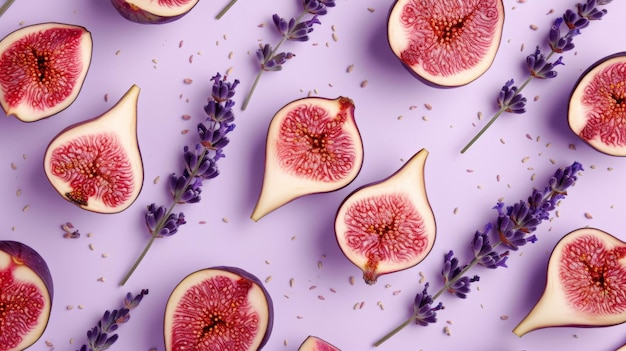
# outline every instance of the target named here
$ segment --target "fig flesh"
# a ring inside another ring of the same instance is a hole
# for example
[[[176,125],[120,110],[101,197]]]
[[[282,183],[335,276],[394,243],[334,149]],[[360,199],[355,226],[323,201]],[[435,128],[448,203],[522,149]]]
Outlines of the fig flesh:
[[[391,49],[409,71],[427,83],[437,86],[452,87],[468,84],[483,74],[492,64],[500,44],[504,20],[504,9],[502,0],[469,0],[465,1],[449,0],[396,0],[388,16],[388,41]]]
[[[626,52],[621,52],[606,57],[591,65],[580,77],[570,97],[568,112],[568,122],[571,130],[584,141],[597,150],[603,153],[614,156],[626,156]]]
[[[332,99],[309,97],[291,102],[277,112],[270,123],[266,141],[265,171],[261,193],[251,217],[255,222],[272,211],[301,196],[316,193],[335,191],[349,184],[359,173],[363,159],[363,148],[361,138],[354,117],[354,102],[345,96]]]
[[[50,315],[53,296],[53,286],[51,274],[45,261],[34,249],[22,243],[14,241],[0,241],[0,350],[11,351],[17,351],[26,349],[38,340],[46,328]]]
[[[273,306],[270,296],[259,279],[247,271],[234,267],[220,266],[197,271],[187,276],[175,287],[168,300],[165,311],[164,326],[165,351],[196,351],[213,350],[246,351],[260,350],[269,339],[273,324]]]
[[[137,105],[140,88],[134,84],[116,105],[98,117],[73,125],[60,132],[48,145],[44,158],[44,171],[51,184],[62,197],[84,209],[99,213],[118,213],[129,207],[137,199],[143,184],[143,165],[137,139]]]
[[[298,351],[339,351],[341,350],[334,346],[322,339],[318,337],[314,336],[308,336],[303,343],[299,347]]]
[[[182,17],[192,10],[199,0],[111,0],[114,7],[123,17],[133,22],[145,24],[160,24],[172,22]]]
[[[561,326],[580,326],[584,327],[616,325],[626,321],[626,243],[603,231],[593,228],[581,228],[573,231],[562,238],[555,247],[548,262],[547,281],[543,295],[531,311],[516,327],[513,331],[516,335],[521,336],[536,329]]]
[[[11,33],[0,41],[0,104],[7,116],[14,116],[25,122],[31,122],[52,116],[68,107],[78,96],[90,65],[92,52],[92,36],[84,27],[69,24],[53,23],[42,23],[21,28]]]
[[[363,278],[367,284],[374,284],[380,275],[407,269],[416,265],[426,257],[432,248],[436,235],[436,226],[433,212],[427,198],[424,177],[424,167],[429,151],[423,149],[418,152],[400,169],[390,177],[379,182],[361,187],[348,196],[339,208],[335,219],[335,230],[337,241],[343,253],[349,260],[363,271]]]

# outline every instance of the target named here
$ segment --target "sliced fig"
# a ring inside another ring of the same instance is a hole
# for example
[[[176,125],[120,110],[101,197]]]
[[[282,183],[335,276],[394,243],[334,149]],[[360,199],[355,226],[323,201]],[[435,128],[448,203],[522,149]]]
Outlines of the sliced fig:
[[[367,284],[374,284],[381,275],[413,267],[424,259],[432,248],[436,235],[436,226],[433,212],[427,198],[424,177],[424,168],[428,153],[425,148],[418,152],[401,168],[387,179],[361,187],[348,196],[339,208],[335,219],[335,230],[337,241],[343,253],[349,260],[363,271],[363,278]]]
[[[571,130],[590,146],[603,153],[614,156],[626,156],[626,52],[621,52],[606,57],[591,65],[580,77],[570,97],[568,112],[568,121]]]
[[[314,336],[308,336],[303,343],[299,347],[298,351],[341,351],[340,349],[334,346],[322,339],[318,337]]]
[[[246,351],[260,350],[269,339],[273,324],[273,305],[270,296],[259,279],[247,271],[234,267],[220,266],[197,271],[184,278],[171,293],[166,306],[164,324],[165,351],[196,351],[213,350]]]
[[[53,282],[48,266],[43,258],[32,248],[22,243],[14,241],[0,241],[0,350],[9,351],[18,351],[26,349],[38,340],[46,328],[50,315],[53,296]]]
[[[504,9],[502,0],[470,0],[460,1],[438,0],[396,0],[388,16],[388,41],[391,49],[409,71],[430,85],[452,87],[464,85],[473,81],[486,72],[494,60],[500,44],[504,21]]]
[[[184,16],[197,4],[199,0],[111,0],[113,5],[122,16],[131,21],[144,24],[159,24],[172,22]]]
[[[345,96],[332,99],[313,97],[308,97],[291,102],[279,110],[274,116],[270,124],[266,140],[265,173],[261,193],[251,217],[255,222],[272,211],[297,198],[309,194],[334,191],[348,185],[359,173],[363,159],[363,148],[361,138],[354,117],[354,102]]]
[[[626,322],[626,249],[626,243],[604,231],[593,228],[582,228],[569,233],[558,242],[551,255],[548,265],[546,286],[543,295],[531,311],[516,327],[513,331],[516,335],[521,336],[531,331],[542,328],[564,326],[608,326]]]
[[[54,23],[42,23],[21,28],[11,33],[0,41],[0,104],[8,117],[12,115],[25,122],[33,122],[53,115],[67,108],[78,96],[90,65],[92,52],[92,38],[90,32],[83,27],[68,24]]]
[[[47,147],[44,159],[44,167],[45,173],[53,187],[67,200],[86,210],[101,213],[117,213],[129,207],[137,199],[143,184],[143,165],[137,139],[137,105],[140,88],[134,84],[117,104],[98,117],[70,126],[58,134]]]

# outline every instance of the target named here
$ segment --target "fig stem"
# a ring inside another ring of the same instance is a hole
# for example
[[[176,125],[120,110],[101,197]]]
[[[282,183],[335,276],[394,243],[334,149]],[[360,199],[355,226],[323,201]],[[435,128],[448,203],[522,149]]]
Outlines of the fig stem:
[[[16,0],[6,0],[2,6],[0,8],[0,16],[2,16],[9,8],[15,1]]]
[[[237,1],[238,0],[231,0],[216,16],[215,18],[218,20],[222,18],[225,14]]]

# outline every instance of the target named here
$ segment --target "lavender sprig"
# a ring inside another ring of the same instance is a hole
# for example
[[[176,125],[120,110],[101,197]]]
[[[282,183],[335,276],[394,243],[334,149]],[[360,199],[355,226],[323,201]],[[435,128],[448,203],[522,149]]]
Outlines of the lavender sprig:
[[[495,121],[499,117],[505,112],[520,114],[525,112],[526,99],[521,94],[525,87],[534,79],[548,79],[557,77],[556,66],[563,65],[563,57],[559,56],[556,60],[551,61],[553,55],[572,50],[574,46],[573,39],[580,34],[582,29],[587,27],[591,21],[600,20],[607,14],[607,10],[597,8],[611,2],[613,0],[586,0],[586,2],[576,4],[576,11],[569,9],[560,17],[555,20],[547,37],[547,41],[550,51],[547,55],[543,55],[540,45],[536,47],[535,51],[526,57],[526,66],[529,74],[525,81],[519,87],[513,86],[514,80],[512,79],[506,82],[501,91],[498,100],[499,109],[488,122],[470,141],[460,152],[465,153],[486,131]],[[503,100],[503,93],[508,98]]]
[[[257,86],[263,73],[266,72],[274,72],[282,70],[282,65],[295,56],[295,54],[288,52],[278,52],[279,48],[284,42],[289,41],[305,42],[309,40],[309,35],[314,29],[314,25],[320,25],[319,16],[325,15],[330,7],[335,7],[335,0],[302,0],[303,9],[299,15],[288,20],[279,16],[278,14],[274,14],[272,18],[276,30],[280,33],[281,37],[280,41],[272,47],[269,43],[262,46],[257,50],[256,55],[259,66],[259,70],[242,105],[242,110],[246,109]],[[308,15],[311,15],[308,20],[303,19]]]
[[[145,215],[145,222],[151,236],[144,250],[121,281],[120,285],[124,285],[136,269],[149,250],[155,239],[167,237],[177,233],[179,227],[186,223],[184,213],[174,213],[175,205],[196,203],[201,200],[202,186],[204,180],[212,179],[219,175],[217,161],[224,156],[223,150],[229,143],[228,134],[234,130],[235,126],[234,122],[235,118],[232,109],[236,103],[232,100],[240,80],[228,82],[226,76],[222,77],[218,72],[211,80],[213,81],[212,94],[204,108],[207,117],[204,122],[197,124],[199,142],[192,148],[184,146],[182,157],[184,167],[182,173],[178,175],[174,173],[170,175],[168,186],[172,201],[169,207],[159,206],[153,203],[148,206]]]
[[[478,281],[479,277],[475,274],[470,278],[468,272],[473,268],[478,265],[491,269],[505,267],[509,254],[509,250],[516,250],[523,245],[536,242],[537,238],[533,233],[541,222],[549,219],[549,213],[555,209],[558,201],[562,200],[567,194],[567,189],[575,183],[579,174],[583,169],[581,163],[575,162],[571,165],[557,170],[542,190],[535,189],[526,201],[521,201],[511,206],[505,206],[502,202],[498,202],[494,208],[498,214],[495,220],[485,226],[483,231],[476,231],[471,242],[473,257],[467,264],[461,266],[453,251],[449,251],[444,257],[444,265],[442,271],[443,286],[433,295],[428,294],[429,282],[425,284],[423,291],[416,295],[412,315],[393,330],[374,343],[374,346],[379,346],[412,322],[424,326],[437,322],[437,312],[445,307],[440,301],[437,305],[433,304],[443,293],[448,292],[460,298],[465,298],[471,290],[471,283]]]
[[[106,310],[102,317],[98,322],[96,326],[87,331],[87,344],[85,344],[77,351],[101,351],[109,349],[118,339],[118,334],[111,334],[118,329],[119,325],[127,322],[130,318],[130,311],[137,307],[140,303],[144,296],[148,294],[148,290],[144,288],[138,295],[134,296],[129,292],[125,297],[123,307],[112,311]]]

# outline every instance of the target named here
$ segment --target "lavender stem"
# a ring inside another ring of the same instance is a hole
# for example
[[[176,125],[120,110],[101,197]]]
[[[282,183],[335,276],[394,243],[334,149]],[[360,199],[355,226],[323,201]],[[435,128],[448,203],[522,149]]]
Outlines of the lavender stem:
[[[16,0],[6,0],[2,6],[0,8],[0,17],[4,14],[15,1]]]
[[[216,16],[215,18],[218,20],[222,18],[225,14],[237,1],[238,0],[231,0]]]

